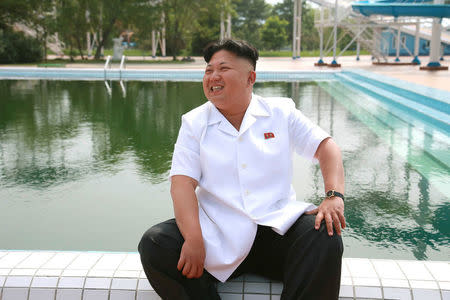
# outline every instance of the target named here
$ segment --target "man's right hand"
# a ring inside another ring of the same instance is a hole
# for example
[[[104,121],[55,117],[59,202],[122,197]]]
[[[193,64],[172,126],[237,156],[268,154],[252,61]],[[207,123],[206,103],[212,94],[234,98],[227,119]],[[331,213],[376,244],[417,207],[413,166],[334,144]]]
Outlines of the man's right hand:
[[[177,267],[179,271],[182,271],[182,274],[188,278],[198,278],[202,276],[204,268],[205,252],[204,244],[202,238],[197,240],[185,240],[182,247],[179,261]]]

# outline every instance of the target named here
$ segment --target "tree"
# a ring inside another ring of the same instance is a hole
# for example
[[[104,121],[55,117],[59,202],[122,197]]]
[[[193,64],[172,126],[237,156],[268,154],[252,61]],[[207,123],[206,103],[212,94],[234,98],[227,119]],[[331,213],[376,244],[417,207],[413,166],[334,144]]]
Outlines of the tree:
[[[270,6],[263,0],[235,0],[234,4],[236,7],[236,16],[233,20],[233,36],[247,41],[254,45],[255,47],[260,48],[262,47],[261,33],[261,29],[264,23],[270,12]]]
[[[264,49],[273,50],[279,50],[287,44],[288,37],[286,33],[286,27],[288,23],[286,20],[280,20],[278,16],[270,16],[266,21],[262,29],[262,40],[264,43]]]

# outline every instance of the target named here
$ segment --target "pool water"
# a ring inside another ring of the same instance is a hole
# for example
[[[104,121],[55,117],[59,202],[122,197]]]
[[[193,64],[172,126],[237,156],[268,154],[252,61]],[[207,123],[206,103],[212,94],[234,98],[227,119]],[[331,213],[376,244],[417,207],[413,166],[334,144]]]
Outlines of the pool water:
[[[34,80],[0,80],[0,249],[134,251],[141,235],[149,226],[173,216],[167,176],[182,114],[203,103],[204,99],[200,82],[125,82],[126,95],[117,82],[110,82],[112,90],[110,95],[102,82]],[[418,150],[417,140],[444,142],[448,137],[419,136],[412,128],[411,141],[398,145],[394,128],[388,124],[373,126],[362,118],[358,106],[329,88],[338,84],[332,81],[320,82],[268,82],[255,84],[255,94],[292,97],[304,114],[331,134],[342,149],[346,176],[346,215],[348,228],[344,231],[345,256],[396,259],[447,260],[450,256],[450,198],[444,190],[450,173],[445,165],[437,163],[430,168],[427,159],[411,159],[411,153]],[[322,199],[324,191],[319,167],[297,156],[294,162],[294,186],[298,198],[318,204]],[[348,93],[350,100],[357,96]]]

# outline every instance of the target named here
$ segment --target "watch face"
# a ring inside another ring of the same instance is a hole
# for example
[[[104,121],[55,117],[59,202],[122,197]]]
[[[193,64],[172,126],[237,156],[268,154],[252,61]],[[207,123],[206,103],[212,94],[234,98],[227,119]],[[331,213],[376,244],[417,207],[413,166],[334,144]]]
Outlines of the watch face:
[[[335,191],[332,190],[328,191],[326,195],[329,197],[333,195],[335,193],[333,192]]]

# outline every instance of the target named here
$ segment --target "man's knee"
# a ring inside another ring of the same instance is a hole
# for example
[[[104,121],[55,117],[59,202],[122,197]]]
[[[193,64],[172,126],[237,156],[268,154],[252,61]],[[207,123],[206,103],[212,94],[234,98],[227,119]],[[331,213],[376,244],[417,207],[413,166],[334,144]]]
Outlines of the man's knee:
[[[343,248],[344,250],[342,239],[342,237],[336,233],[335,229],[333,227],[333,235],[329,236],[326,228],[326,224],[323,222],[319,230],[321,236],[320,240],[320,244],[321,248],[325,251],[327,255],[330,259],[341,260],[343,253]]]

